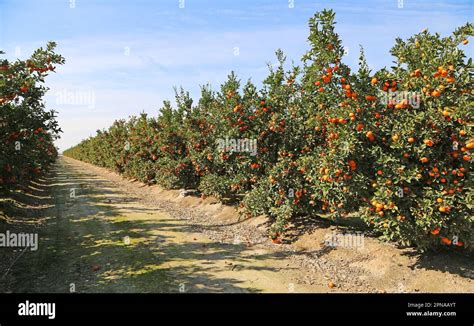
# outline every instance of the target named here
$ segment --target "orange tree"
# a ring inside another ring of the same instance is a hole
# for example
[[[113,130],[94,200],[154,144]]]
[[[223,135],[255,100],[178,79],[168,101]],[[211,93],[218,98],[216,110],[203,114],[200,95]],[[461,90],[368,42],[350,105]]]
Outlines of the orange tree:
[[[46,47],[36,50],[27,61],[18,60],[11,62],[5,59],[0,60],[0,141],[2,145],[0,149],[0,190],[4,193],[24,185],[42,173],[55,159],[57,152],[53,142],[58,136],[60,132],[54,111],[47,111],[42,98],[48,89],[42,85],[47,74],[55,69],[55,65],[64,63],[64,59],[54,52],[55,44],[51,41]]]
[[[218,93],[214,94],[207,88],[203,88],[202,97],[197,108],[193,109],[192,114],[197,115],[199,119],[193,118],[193,122],[187,130],[194,130],[193,125],[201,128],[188,138],[189,142],[188,148],[196,170],[201,175],[199,188],[204,195],[211,195],[232,200],[239,200],[263,177],[276,161],[278,152],[286,131],[287,113],[287,108],[285,104],[289,98],[289,93],[286,87],[282,65],[284,60],[283,54],[279,50],[276,55],[281,64],[275,71],[271,70],[269,77],[264,82],[264,87],[260,92],[249,80],[240,90],[240,82],[234,74],[230,74]]]
[[[156,120],[156,124],[154,128],[157,132],[155,138],[158,145],[155,162],[156,170],[156,179],[159,184],[172,188],[188,188],[196,186],[197,176],[193,168],[186,141],[187,130],[183,127],[186,123],[187,118],[192,106],[192,100],[187,92],[181,89],[180,92],[176,92],[176,102],[178,107],[175,111],[169,102],[165,102],[164,107],[160,110],[160,115]]]
[[[472,59],[467,60],[459,45],[467,44],[467,38],[474,33],[472,24],[466,24],[448,37],[442,38],[437,34],[431,34],[426,30],[404,41],[398,38],[391,52],[397,64],[390,70],[381,70],[372,77],[362,73],[358,79],[367,85],[366,94],[377,97],[377,101],[368,107],[375,118],[368,121],[364,129],[366,137],[366,148],[372,158],[371,184],[374,194],[365,206],[364,215],[367,221],[383,234],[385,238],[424,247],[437,243],[460,246],[472,244],[473,228],[471,171],[472,161],[470,150],[472,142]],[[370,131],[374,138],[367,136]]]
[[[396,66],[389,70],[383,69],[372,75],[366,64],[362,52],[359,70],[355,75],[347,75],[341,85],[348,92],[344,101],[338,92],[331,91],[322,112],[329,119],[320,127],[332,132],[327,135],[328,147],[315,162],[320,168],[319,180],[325,181],[317,186],[326,194],[321,199],[325,209],[327,205],[332,213],[345,214],[360,208],[364,219],[386,239],[398,241],[403,244],[414,244],[422,248],[439,243],[461,246],[472,243],[473,230],[472,189],[469,172],[472,168],[472,160],[469,151],[472,146],[472,69],[471,58],[467,62],[462,50],[458,48],[459,43],[467,44],[467,37],[473,34],[472,25],[468,24],[454,31],[452,36],[444,38],[424,31],[405,41],[398,39],[391,51],[395,58]],[[335,49],[341,51],[336,41]],[[324,31],[318,35],[324,37]]]
[[[330,11],[323,11],[314,16],[309,22],[310,30],[309,41],[311,48],[303,57],[304,68],[301,75],[299,68],[289,72],[287,78],[287,88],[290,92],[283,92],[285,99],[282,104],[287,108],[287,131],[282,145],[279,149],[277,162],[268,173],[268,178],[264,180],[245,197],[244,206],[255,215],[264,213],[274,217],[275,221],[272,228],[272,236],[276,238],[282,233],[295,215],[311,216],[321,212],[337,213],[344,207],[352,211],[361,190],[351,186],[348,180],[352,179],[354,171],[351,157],[355,144],[347,139],[343,143],[339,138],[347,124],[354,124],[354,116],[349,113],[349,107],[358,105],[358,96],[351,88],[351,82],[356,78],[350,75],[350,69],[340,61],[345,51],[334,29],[334,13]],[[272,84],[273,92],[280,86]]]
[[[252,128],[252,116],[256,107],[250,102],[258,100],[254,86],[249,82],[244,88],[243,94],[240,93],[240,82],[232,72],[225,83],[221,85],[221,89],[208,104],[207,110],[200,113],[209,129],[210,134],[206,135],[208,139],[205,144],[196,143],[192,146],[198,151],[204,150],[207,154],[204,161],[198,159],[194,161],[196,171],[201,174],[199,189],[205,195],[210,195],[231,200],[244,189],[248,188],[250,175],[254,173],[245,165],[252,165],[252,170],[259,170],[262,166],[253,157],[253,163],[250,153],[237,149],[237,141],[244,139],[255,139],[255,132]]]

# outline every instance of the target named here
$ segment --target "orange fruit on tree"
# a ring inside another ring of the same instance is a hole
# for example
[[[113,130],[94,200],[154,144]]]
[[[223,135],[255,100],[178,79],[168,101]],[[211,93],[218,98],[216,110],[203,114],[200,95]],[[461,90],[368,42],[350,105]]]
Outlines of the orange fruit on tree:
[[[451,245],[452,243],[453,242],[449,239],[445,237],[441,237],[441,242],[446,245]]]
[[[371,95],[367,95],[366,97],[365,95],[365,99],[368,101],[374,101],[376,100],[376,96]]]
[[[430,232],[432,235],[435,235],[439,234],[440,230],[441,229],[437,228],[435,229]]]
[[[356,164],[355,160],[349,160],[348,164],[349,164],[350,169],[354,171],[355,169],[356,171],[357,166],[357,162]]]
[[[440,206],[438,209],[440,212],[445,213],[450,211],[450,207],[448,206]]]
[[[434,143],[431,139],[425,139],[424,142],[424,144],[430,147],[431,147],[435,144]]]
[[[257,169],[261,166],[257,163],[252,163],[250,167],[252,168],[250,169]]]

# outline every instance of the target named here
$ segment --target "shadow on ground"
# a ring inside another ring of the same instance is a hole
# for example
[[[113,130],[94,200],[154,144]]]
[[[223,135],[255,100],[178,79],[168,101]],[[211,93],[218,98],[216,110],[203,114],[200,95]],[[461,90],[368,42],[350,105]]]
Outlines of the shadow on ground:
[[[273,258],[263,254],[242,255],[248,249],[243,245],[223,244],[199,241],[189,237],[195,230],[190,226],[177,222],[162,212],[143,206],[137,198],[125,196],[111,183],[92,175],[80,173],[66,163],[58,161],[50,176],[15,194],[8,206],[9,223],[0,224],[1,231],[20,232],[39,232],[39,251],[26,250],[18,259],[22,249],[0,248],[3,263],[0,267],[0,292],[180,292],[255,292],[260,290],[246,284],[244,280],[232,276],[244,269],[274,273],[278,271],[254,263]]]

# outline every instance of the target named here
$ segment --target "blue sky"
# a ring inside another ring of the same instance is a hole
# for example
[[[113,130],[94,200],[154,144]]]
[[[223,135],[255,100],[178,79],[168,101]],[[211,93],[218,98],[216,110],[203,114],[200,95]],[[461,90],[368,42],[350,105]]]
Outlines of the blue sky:
[[[308,47],[306,40],[308,34],[307,21],[315,12],[324,8],[333,8],[336,12],[336,28],[348,50],[345,62],[354,67],[357,63],[359,44],[364,46],[369,65],[374,69],[390,65],[392,60],[388,52],[396,37],[406,38],[426,28],[446,36],[457,27],[473,19],[473,1],[424,1],[404,0],[400,9],[398,0],[342,1],[294,0],[292,9],[289,0],[243,0],[237,1],[211,0],[138,0],[132,1],[118,0],[0,0],[0,49],[7,51],[7,59],[25,58],[36,48],[51,40],[58,42],[57,51],[66,58],[66,64],[46,79],[50,90],[46,98],[47,106],[59,111],[59,120],[64,132],[57,144],[62,150],[95,133],[97,129],[108,127],[115,119],[124,118],[142,111],[155,115],[165,99],[174,100],[173,86],[183,86],[197,101],[200,85],[210,83],[216,90],[232,69],[244,81],[250,78],[259,85],[267,73],[266,63],[275,63],[274,51],[280,47],[287,56],[289,64],[293,59],[297,64]],[[63,101],[59,100],[71,95],[77,98],[84,96],[86,100]],[[472,45],[468,53],[472,57]]]

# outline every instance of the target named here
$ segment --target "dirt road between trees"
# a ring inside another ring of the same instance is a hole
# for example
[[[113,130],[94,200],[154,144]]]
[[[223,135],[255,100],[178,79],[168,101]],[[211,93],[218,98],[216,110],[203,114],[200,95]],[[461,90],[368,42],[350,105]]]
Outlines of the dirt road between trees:
[[[233,207],[225,206],[210,198],[204,199],[187,195],[181,191],[166,191],[157,186],[147,186],[135,181],[126,180],[113,172],[61,156],[49,177],[16,196],[12,202],[8,222],[0,222],[0,232],[39,232],[38,251],[0,248],[0,292],[271,292],[474,292],[474,259],[465,253],[418,253],[411,249],[402,249],[370,237],[364,237],[362,247],[327,246],[328,234],[342,234],[351,230],[322,222],[306,228],[285,244],[273,244],[266,235],[268,221],[263,217],[241,220]]]

